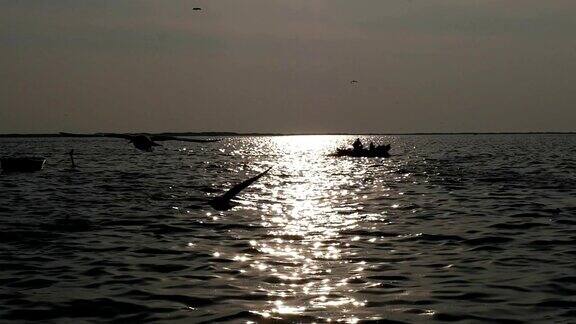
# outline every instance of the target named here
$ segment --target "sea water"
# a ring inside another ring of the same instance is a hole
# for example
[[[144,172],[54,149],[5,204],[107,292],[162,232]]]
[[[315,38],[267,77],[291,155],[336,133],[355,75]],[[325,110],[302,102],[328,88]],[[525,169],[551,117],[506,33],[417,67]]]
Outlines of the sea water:
[[[94,138],[0,138],[0,155],[22,154],[46,156],[45,170],[33,173],[0,174],[0,322],[41,320],[47,322],[179,322],[183,323],[308,322],[427,322],[434,321],[570,323],[576,319],[576,135],[404,135],[400,136],[362,136],[363,143],[392,144],[391,158],[353,158],[328,156],[338,147],[352,143],[354,136],[227,137],[214,144],[165,142],[152,153],[140,152],[120,139]],[[237,197],[238,206],[228,211],[216,211],[206,203],[235,184],[270,167],[272,171]],[[67,152],[74,148],[77,168],[72,170]]]

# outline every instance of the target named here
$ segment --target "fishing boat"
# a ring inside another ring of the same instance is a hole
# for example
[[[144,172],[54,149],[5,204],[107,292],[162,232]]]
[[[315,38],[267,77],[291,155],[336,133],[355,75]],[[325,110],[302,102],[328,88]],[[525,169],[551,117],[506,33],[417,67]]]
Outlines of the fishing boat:
[[[5,157],[0,159],[0,164],[3,172],[28,172],[39,171],[43,169],[46,159],[42,157]]]
[[[375,146],[367,149],[363,148],[338,148],[335,153],[331,154],[332,156],[336,156],[340,157],[344,156],[353,157],[390,157],[389,152],[391,148],[390,144],[385,145]]]

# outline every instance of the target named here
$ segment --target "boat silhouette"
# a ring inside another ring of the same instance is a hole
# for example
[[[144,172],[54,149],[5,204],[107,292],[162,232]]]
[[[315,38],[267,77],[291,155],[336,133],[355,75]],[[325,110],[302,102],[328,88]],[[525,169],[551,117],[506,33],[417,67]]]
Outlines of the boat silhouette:
[[[42,157],[5,157],[0,159],[0,164],[3,172],[30,172],[39,171],[43,169],[46,159]]]
[[[383,145],[371,147],[367,149],[363,148],[337,148],[336,152],[330,155],[332,156],[343,157],[343,156],[352,157],[390,157],[389,152],[391,148],[391,144],[386,144],[388,145]]]

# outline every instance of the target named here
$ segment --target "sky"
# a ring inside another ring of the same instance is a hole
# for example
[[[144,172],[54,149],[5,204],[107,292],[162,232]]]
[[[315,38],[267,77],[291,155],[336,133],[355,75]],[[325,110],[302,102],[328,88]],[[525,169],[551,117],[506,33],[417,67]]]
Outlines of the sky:
[[[576,0],[308,0],[140,0],[0,0],[0,133],[101,132],[227,131],[244,132],[305,133],[341,132],[354,133],[576,131]]]

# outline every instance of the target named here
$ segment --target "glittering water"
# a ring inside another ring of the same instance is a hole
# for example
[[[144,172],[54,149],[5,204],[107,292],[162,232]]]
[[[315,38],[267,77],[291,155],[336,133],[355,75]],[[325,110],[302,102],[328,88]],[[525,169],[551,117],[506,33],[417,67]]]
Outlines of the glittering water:
[[[338,158],[326,156],[336,147],[352,141],[354,137],[336,136],[236,137],[214,144],[168,143],[153,153],[141,153],[117,139],[0,139],[1,155],[21,153],[47,156],[46,170],[33,174],[0,174],[0,320],[41,320],[59,322],[97,321],[208,322],[365,322],[386,320],[410,323],[435,321],[572,323],[576,318],[576,164],[576,135],[454,135],[450,136],[390,136],[366,138],[379,143],[392,143],[392,158]],[[220,213],[205,204],[209,198],[270,166],[274,169],[239,197],[239,207]],[[67,150],[75,148],[78,172],[70,171]]]

